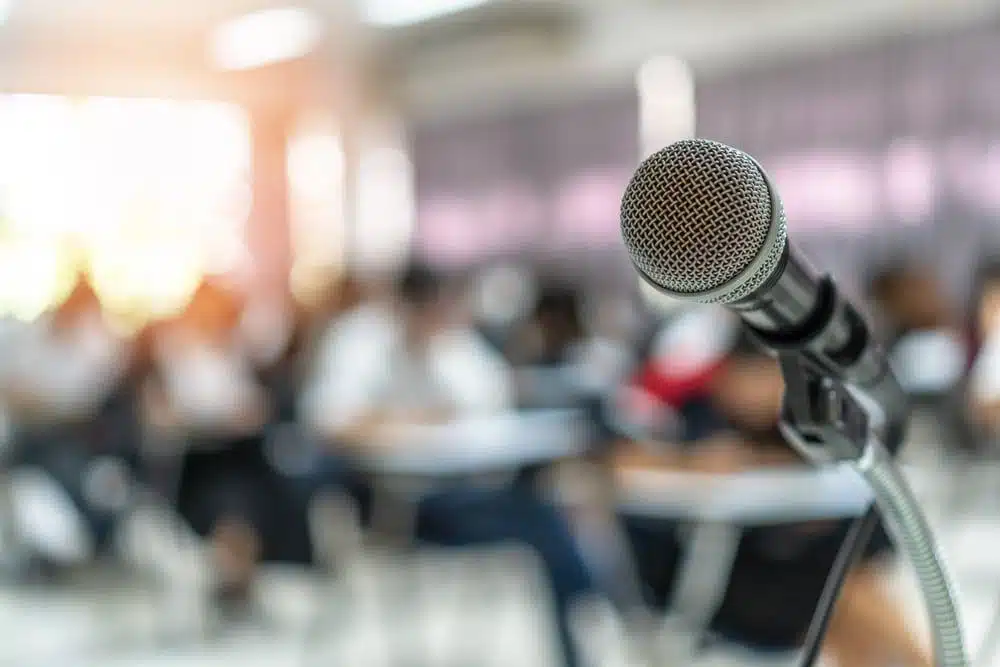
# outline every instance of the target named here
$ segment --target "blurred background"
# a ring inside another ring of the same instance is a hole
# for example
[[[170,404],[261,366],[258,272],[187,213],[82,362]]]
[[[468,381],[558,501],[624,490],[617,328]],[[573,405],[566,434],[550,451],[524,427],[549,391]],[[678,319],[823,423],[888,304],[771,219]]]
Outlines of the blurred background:
[[[970,649],[982,666],[1000,665],[1000,541],[998,432],[1000,425],[1000,8],[987,0],[301,0],[294,4],[265,0],[0,0],[0,665],[500,665],[790,664],[798,657],[819,592],[848,525],[871,498],[845,471],[811,471],[775,435],[781,377],[725,313],[682,305],[656,313],[645,307],[619,234],[620,194],[639,161],[672,141],[697,136],[734,144],[759,159],[782,195],[795,243],[868,311],[917,407],[909,441],[898,455],[927,510],[958,584]],[[827,665],[928,665],[924,612],[905,566],[880,530],[845,591],[822,658]]]

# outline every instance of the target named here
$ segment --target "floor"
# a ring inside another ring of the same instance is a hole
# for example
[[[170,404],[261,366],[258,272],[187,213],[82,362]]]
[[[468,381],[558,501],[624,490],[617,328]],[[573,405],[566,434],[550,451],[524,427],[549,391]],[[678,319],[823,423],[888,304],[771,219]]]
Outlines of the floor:
[[[113,667],[137,665],[155,667],[266,667],[310,667],[322,665],[494,666],[544,667],[554,664],[548,638],[546,609],[530,555],[511,549],[446,556],[427,552],[403,565],[397,556],[378,557],[338,588],[326,580],[294,571],[269,570],[261,594],[260,616],[219,632],[189,587],[190,562],[171,569],[166,593],[116,574],[63,584],[58,590],[19,586],[0,589],[0,667]],[[907,454],[908,474],[936,531],[957,586],[970,654],[982,656],[981,641],[1000,604],[1000,509],[996,500],[1000,481],[1000,465],[962,466],[944,463],[935,447],[910,447]],[[619,667],[640,664],[628,657],[619,621],[599,605],[581,612],[581,636],[595,665]],[[899,586],[903,601],[920,623],[920,599],[902,573]],[[748,664],[746,656],[711,656],[705,664]],[[170,549],[147,536],[138,540],[147,549]],[[1000,650],[992,659],[975,667],[1000,666]],[[389,642],[383,629],[387,619],[396,630]],[[389,600],[415,600],[413,604],[379,604]],[[411,595],[396,596],[403,586]]]

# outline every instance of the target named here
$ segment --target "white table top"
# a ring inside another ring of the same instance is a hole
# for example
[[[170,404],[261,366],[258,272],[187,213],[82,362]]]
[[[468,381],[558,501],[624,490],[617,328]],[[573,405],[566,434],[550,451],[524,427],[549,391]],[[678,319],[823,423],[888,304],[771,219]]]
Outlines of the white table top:
[[[817,468],[796,465],[775,467],[728,474],[714,474],[650,470],[634,470],[619,474],[619,507],[624,513],[639,516],[699,521],[718,521],[761,525],[859,516],[867,510],[874,499],[865,481],[853,470],[846,465]]]
[[[587,449],[589,438],[588,423],[582,410],[532,410],[471,418],[439,425],[418,426],[407,430],[405,441],[388,443],[358,450],[356,455],[358,463],[371,472],[421,476],[442,476],[484,473],[511,469],[580,454]]]

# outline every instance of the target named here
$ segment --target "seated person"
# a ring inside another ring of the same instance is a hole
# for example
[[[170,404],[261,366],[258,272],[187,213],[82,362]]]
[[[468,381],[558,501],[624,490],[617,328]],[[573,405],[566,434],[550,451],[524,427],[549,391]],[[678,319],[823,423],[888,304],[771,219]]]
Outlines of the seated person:
[[[971,420],[986,439],[994,439],[1000,431],[1000,262],[986,262],[979,269],[969,314],[970,323],[969,327],[970,337],[974,344],[974,356],[968,382],[968,392],[966,399]]]
[[[153,336],[153,371],[145,389],[149,416],[159,438],[180,443],[182,460],[177,498],[180,513],[196,532],[210,540],[217,584],[216,599],[224,613],[242,614],[248,612],[257,566],[262,561],[306,563],[312,558],[304,506],[265,457],[263,445],[265,427],[274,413],[271,397],[255,376],[254,367],[240,343],[236,327],[242,309],[238,295],[217,284],[205,283],[199,288],[185,312],[174,321],[162,324]]]
[[[972,452],[977,449],[978,443],[962,405],[962,384],[968,364],[968,337],[960,329],[958,321],[932,270],[912,262],[895,262],[875,276],[870,286],[874,318],[882,330],[878,338],[886,342],[886,349],[901,385],[911,398],[912,403],[934,419],[928,425],[936,432],[930,438],[943,440],[954,451]]]
[[[847,519],[746,528],[742,531],[726,588],[707,628],[707,637],[764,651],[795,650],[802,645],[827,578],[851,520]],[[799,460],[776,430],[783,384],[777,362],[758,351],[748,339],[742,339],[710,384],[719,424],[716,435],[676,448],[622,446],[613,460],[620,470],[638,467],[651,467],[708,472],[735,472],[761,466],[786,465]],[[932,664],[927,654],[910,633],[905,618],[883,590],[883,565],[892,549],[886,535],[880,527],[844,587],[824,645],[824,654],[840,667],[878,667],[889,664],[923,667]],[[651,603],[662,608],[669,607],[684,549],[676,521],[625,519]]]
[[[639,356],[641,360],[630,387],[632,399],[643,402],[654,401],[661,409],[648,416],[658,423],[652,426],[654,432],[670,441],[695,441],[712,435],[718,430],[719,418],[712,403],[711,386],[739,332],[739,320],[723,309],[681,305],[655,330],[642,347]],[[628,406],[623,406],[623,414],[629,414]]]
[[[131,475],[129,465],[139,444],[128,378],[131,352],[129,342],[115,335],[104,320],[99,300],[86,280],[82,279],[60,307],[30,323],[11,323],[7,332],[7,359],[1,374],[3,397],[13,425],[13,463],[16,468],[27,466],[43,470],[68,497],[83,523],[88,542],[77,555],[83,559],[108,546],[116,519],[126,507]],[[33,554],[43,561],[49,560],[47,554]]]
[[[462,321],[443,283],[426,268],[414,265],[403,275],[398,298],[386,303],[371,303],[336,322],[321,343],[313,376],[303,396],[302,415],[306,422],[328,442],[341,448],[389,447],[396,441],[405,442],[409,428],[423,424],[441,424],[464,417],[502,413],[515,407],[510,369],[503,360]],[[543,561],[556,601],[559,637],[567,666],[579,664],[567,621],[570,607],[577,597],[592,586],[568,528],[555,508],[538,497],[531,488],[519,485],[501,487],[466,484],[426,496],[419,505],[418,537],[428,541],[455,546],[517,540],[534,548]]]
[[[576,406],[589,401],[622,380],[634,362],[619,334],[607,321],[594,323],[602,326],[607,331],[588,331],[582,311],[582,296],[578,290],[549,283],[542,287],[531,317],[522,323],[509,343],[507,353],[517,369],[518,399],[520,405],[531,407],[555,407]],[[611,317],[605,313],[603,321]]]

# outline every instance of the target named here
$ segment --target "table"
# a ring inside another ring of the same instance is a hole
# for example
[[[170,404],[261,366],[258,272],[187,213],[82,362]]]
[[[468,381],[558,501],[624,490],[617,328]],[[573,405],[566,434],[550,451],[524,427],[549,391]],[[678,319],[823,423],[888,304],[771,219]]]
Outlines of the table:
[[[443,424],[408,427],[398,441],[376,444],[355,450],[352,457],[364,471],[376,474],[413,476],[430,478],[469,475],[515,469],[579,455],[586,452],[592,438],[584,411],[572,409],[518,411],[496,415],[471,417]]]

